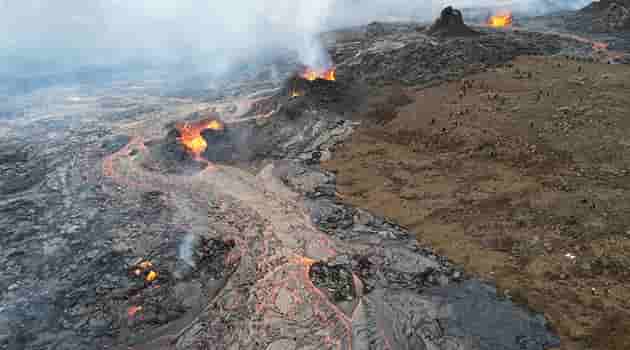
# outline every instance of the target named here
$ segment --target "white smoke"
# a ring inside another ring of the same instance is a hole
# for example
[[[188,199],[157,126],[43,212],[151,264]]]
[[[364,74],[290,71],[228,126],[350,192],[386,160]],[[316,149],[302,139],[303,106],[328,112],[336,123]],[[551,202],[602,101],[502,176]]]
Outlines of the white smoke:
[[[12,72],[14,64],[34,60],[42,64],[55,63],[72,67],[89,64],[106,64],[131,61],[139,61],[153,64],[172,63],[186,63],[207,71],[219,71],[228,69],[231,63],[243,58],[253,58],[259,53],[270,48],[280,47],[296,51],[303,64],[317,67],[325,66],[331,63],[317,37],[318,33],[328,28],[366,23],[370,21],[391,18],[430,20],[445,6],[468,7],[494,5],[538,8],[548,8],[550,3],[560,3],[565,7],[582,6],[587,0],[451,0],[267,0],[212,1],[202,0],[0,0],[0,72]]]
[[[178,247],[178,258],[184,262],[193,269],[196,265],[194,257],[194,248],[196,244],[198,238],[192,233],[187,233],[182,240],[182,241]]]
[[[252,57],[263,50],[273,47],[281,47],[297,51],[302,62],[309,65],[328,64],[323,48],[314,38],[322,28],[332,0],[305,1],[287,0],[265,1],[251,0],[227,1],[181,0],[136,0],[132,1],[112,0],[0,0],[5,1],[0,13],[0,58],[12,56],[35,58],[40,62],[59,61],[68,66],[84,64],[103,64],[137,60],[154,64],[187,62],[209,70],[222,70],[221,65],[241,58]],[[9,61],[0,60],[0,72],[11,70],[1,66]]]

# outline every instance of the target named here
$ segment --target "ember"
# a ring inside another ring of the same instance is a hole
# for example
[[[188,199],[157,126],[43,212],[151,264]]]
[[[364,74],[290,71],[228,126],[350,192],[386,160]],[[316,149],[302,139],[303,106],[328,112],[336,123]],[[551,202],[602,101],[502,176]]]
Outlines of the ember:
[[[313,81],[317,79],[327,80],[332,81],[336,81],[336,68],[332,67],[324,70],[318,70],[306,67],[300,74],[300,77],[309,81]]]
[[[175,126],[180,134],[179,140],[189,152],[193,154],[196,158],[200,156],[200,154],[206,150],[207,146],[206,140],[201,136],[201,132],[208,129],[217,130],[223,130],[224,126],[223,123],[216,119],[207,119],[197,122],[187,122],[177,123]]]
[[[153,271],[150,271],[147,275],[145,279],[147,282],[151,282],[157,279],[158,275],[157,272]]]
[[[491,27],[495,28],[499,28],[509,26],[512,24],[513,20],[512,14],[508,11],[504,11],[492,16],[488,19],[487,24]]]
[[[303,96],[304,94],[303,92],[296,89],[292,89],[290,93],[290,97],[293,98]]]
[[[143,261],[136,265],[136,266],[133,271],[133,274],[138,277],[140,277],[144,275],[144,280],[148,283],[150,283],[154,281],[158,278],[158,274],[155,270],[151,269],[154,265],[149,261]]]

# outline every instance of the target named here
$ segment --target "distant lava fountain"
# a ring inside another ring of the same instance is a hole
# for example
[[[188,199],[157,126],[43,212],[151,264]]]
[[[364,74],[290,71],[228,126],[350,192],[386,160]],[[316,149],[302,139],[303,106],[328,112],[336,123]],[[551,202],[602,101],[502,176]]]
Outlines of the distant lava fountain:
[[[332,81],[336,81],[336,68],[332,67],[327,69],[315,69],[307,67],[302,70],[303,71],[299,74],[301,78],[309,81],[313,81],[317,79]]]
[[[500,28],[504,27],[509,26],[511,25],[513,21],[513,17],[511,12],[507,11],[502,11],[498,13],[489,17],[487,21],[487,25],[494,28]]]
[[[175,127],[180,135],[178,139],[181,143],[195,158],[199,158],[201,154],[207,149],[207,143],[201,134],[201,132],[208,129],[215,130],[224,130],[224,124],[220,121],[216,119],[206,119],[201,121],[191,122],[182,122],[176,123]]]

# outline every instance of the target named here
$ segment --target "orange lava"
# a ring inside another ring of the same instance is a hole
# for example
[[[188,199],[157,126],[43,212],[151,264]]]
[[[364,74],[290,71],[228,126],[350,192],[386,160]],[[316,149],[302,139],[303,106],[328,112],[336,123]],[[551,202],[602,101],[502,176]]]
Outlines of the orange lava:
[[[496,28],[500,28],[504,27],[509,26],[511,25],[513,21],[513,17],[510,11],[503,11],[492,16],[488,19],[487,24],[491,27]]]
[[[216,119],[206,119],[195,122],[184,122],[176,123],[175,128],[180,132],[180,136],[179,140],[190,153],[197,158],[206,150],[207,146],[205,139],[201,136],[201,132],[207,129],[220,130],[224,130],[224,124]]]
[[[549,33],[563,37],[572,39],[582,43],[590,44],[594,52],[598,54],[600,59],[603,61],[613,62],[623,58],[624,56],[623,52],[609,50],[609,44],[605,42],[597,41],[588,38],[573,34],[554,32]]]
[[[148,282],[152,282],[157,279],[158,275],[156,271],[151,270],[147,275],[145,279]]]
[[[331,81],[336,81],[336,68],[332,67],[327,69],[314,69],[307,67],[300,73],[300,77],[307,80],[312,81],[319,79]]]
[[[316,261],[310,258],[302,256],[296,256],[293,256],[288,259],[290,263],[302,265],[308,267],[309,267],[315,263]]]

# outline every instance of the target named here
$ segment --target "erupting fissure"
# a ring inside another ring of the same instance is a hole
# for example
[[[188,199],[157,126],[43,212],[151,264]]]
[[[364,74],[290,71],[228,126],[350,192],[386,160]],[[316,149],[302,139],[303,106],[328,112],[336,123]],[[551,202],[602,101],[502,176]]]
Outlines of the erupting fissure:
[[[309,81],[313,81],[317,79],[332,81],[336,81],[336,68],[332,67],[327,69],[315,69],[307,67],[299,74],[302,78]]]
[[[201,132],[208,129],[217,130],[224,130],[224,124],[220,121],[216,119],[206,119],[195,122],[181,122],[176,124],[175,127],[178,131],[180,135],[179,140],[190,153],[197,159],[207,148],[207,143],[201,134]]]
[[[487,21],[487,24],[491,27],[495,28],[499,28],[508,26],[512,25],[513,21],[513,17],[511,12],[507,11],[503,11],[489,17]]]

